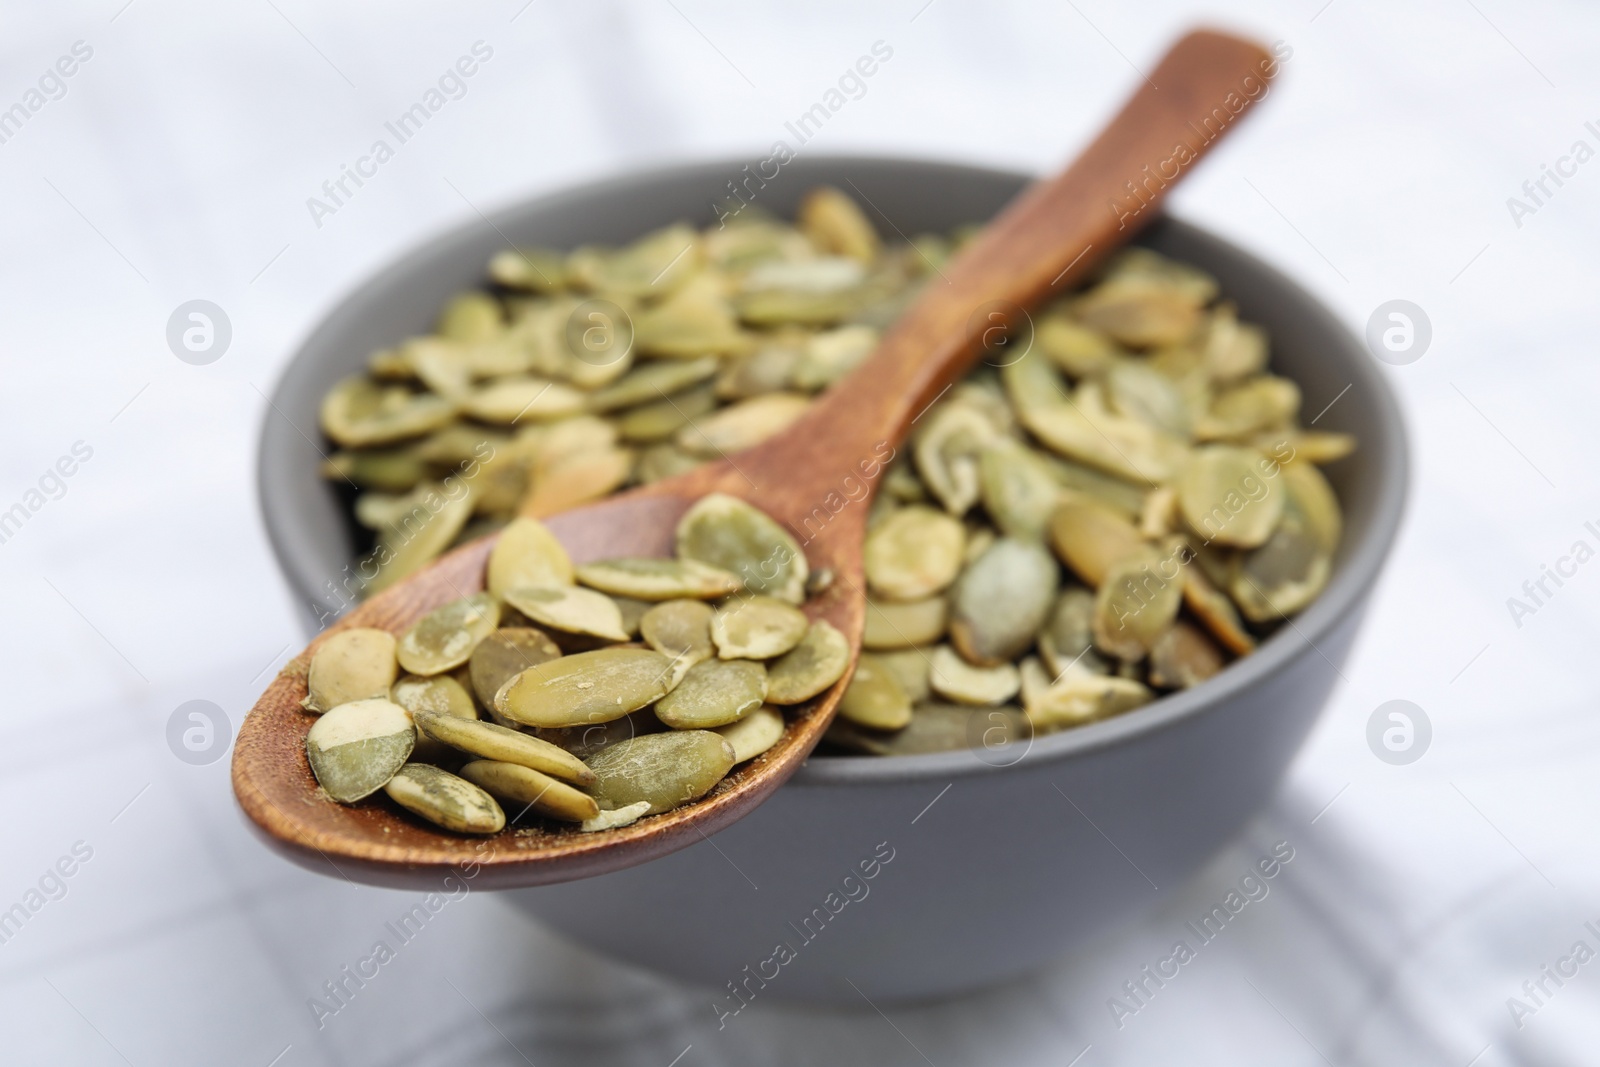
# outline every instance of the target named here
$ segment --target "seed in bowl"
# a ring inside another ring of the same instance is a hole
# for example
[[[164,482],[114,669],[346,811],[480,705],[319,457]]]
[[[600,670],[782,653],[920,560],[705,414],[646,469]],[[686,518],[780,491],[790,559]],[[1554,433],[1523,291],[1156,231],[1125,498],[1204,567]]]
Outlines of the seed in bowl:
[[[794,226],[749,209],[711,229],[670,226],[622,248],[503,252],[490,261],[486,288],[455,297],[430,333],[372,354],[366,375],[338,384],[323,404],[324,431],[337,447],[324,473],[357,488],[352,517],[374,537],[375,592],[457,543],[501,529],[486,588],[505,616],[476,652],[401,644],[400,666],[416,677],[466,671],[484,719],[601,749],[661,724],[651,709],[706,660],[765,656],[765,710],[814,697],[849,644],[793,611],[830,576],[811,574],[794,532],[727,496],[700,500],[679,525],[675,559],[606,561],[575,567],[535,518],[679,473],[778,433],[856,367],[967,234],[884,241],[851,198],[831,188],[809,194]],[[927,410],[882,476],[864,544],[867,659],[824,744],[835,751],[888,754],[980,745],[985,729],[955,730],[962,712],[1021,723],[1006,738],[1088,724],[1208,680],[1311,604],[1328,581],[1343,527],[1338,497],[1319,467],[1342,460],[1356,445],[1349,436],[1299,426],[1300,387],[1270,371],[1269,341],[1201,270],[1135,246],[1112,257],[1086,286],[1034,311],[1029,347],[980,365]],[[325,664],[310,710],[340,698],[332,680],[381,697],[358,640],[351,665]],[[579,688],[591,666],[632,685],[606,723],[571,724],[594,710]],[[555,666],[506,692],[524,655],[529,667],[595,653],[609,641],[617,654]],[[748,677],[702,669],[694,684],[719,674],[749,690]],[[729,713],[672,711],[685,724]],[[670,663],[661,694],[652,675]]]

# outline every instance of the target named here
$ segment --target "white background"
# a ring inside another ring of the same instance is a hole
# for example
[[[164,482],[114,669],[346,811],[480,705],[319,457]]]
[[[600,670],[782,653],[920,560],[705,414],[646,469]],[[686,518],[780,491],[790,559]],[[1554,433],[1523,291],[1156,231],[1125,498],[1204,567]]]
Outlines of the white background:
[[[1600,122],[1599,13],[1589,6],[1491,0],[1235,4],[987,3],[953,0],[767,5],[699,0],[363,5],[244,0],[224,5],[112,0],[95,5],[10,5],[0,18],[0,109],[81,39],[94,55],[0,152],[0,511],[16,502],[79,440],[94,454],[1,550],[0,910],[19,900],[79,840],[93,856],[0,952],[0,1026],[6,1063],[259,1065],[459,1063],[728,1064],[1591,1063],[1600,1057],[1600,962],[1590,963],[1517,1029],[1505,1001],[1600,922],[1596,612],[1600,564],[1588,563],[1519,628],[1505,603],[1600,519],[1595,474],[1594,291],[1600,161],[1586,164],[1518,227],[1505,202]],[[814,151],[871,151],[1051,170],[1083,143],[1178,31],[1202,18],[1293,46],[1271,98],[1180,190],[1173,209],[1259,252],[1313,289],[1359,331],[1380,302],[1409,298],[1432,318],[1433,346],[1418,363],[1389,369],[1413,430],[1416,480],[1407,525],[1340,689],[1281,793],[1237,844],[1144,921],[1029,981],[938,1007],[818,1011],[759,1003],[719,1034],[704,991],[682,989],[570,949],[486,893],[454,904],[320,1032],[305,1003],[413,900],[305,874],[270,855],[243,829],[222,762],[191,768],[168,751],[164,724],[182,701],[211,699],[237,721],[302,636],[262,534],[252,479],[264,398],[298,339],[350,287],[418,240],[523,196],[668,160],[757,157],[878,39],[895,55],[813,143]],[[1105,1002],[1277,840],[1297,851],[1272,891],[1119,1031]],[[479,39],[494,56],[439,115],[320,229],[304,203]],[[219,363],[190,367],[166,349],[164,323],[177,304],[199,296],[227,309],[234,341]],[[1366,748],[1367,716],[1396,697],[1416,701],[1433,720],[1433,747],[1415,765],[1389,767]]]

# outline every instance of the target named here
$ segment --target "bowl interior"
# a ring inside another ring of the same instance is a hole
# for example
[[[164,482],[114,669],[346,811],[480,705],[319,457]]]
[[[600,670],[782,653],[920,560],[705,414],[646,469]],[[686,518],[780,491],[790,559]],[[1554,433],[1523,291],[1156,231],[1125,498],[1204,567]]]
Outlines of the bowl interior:
[[[752,206],[791,217],[802,194],[817,184],[835,184],[862,202],[881,231],[890,238],[952,228],[991,217],[1031,180],[1027,175],[948,163],[851,157],[793,159],[765,183],[743,161],[701,163],[597,182],[509,207],[466,224],[414,249],[334,305],[287,366],[264,417],[259,473],[262,508],[270,539],[310,630],[351,606],[347,583],[358,539],[339,489],[317,474],[323,456],[317,412],[320,399],[337,380],[361,371],[370,352],[428,329],[450,295],[481,284],[488,258],[509,243],[567,248],[586,243],[618,244],[680,219],[701,226],[716,224],[718,204],[736,182]],[[1199,266],[1218,276],[1224,297],[1238,304],[1242,318],[1264,325],[1272,340],[1272,369],[1299,382],[1304,396],[1302,422],[1317,416],[1316,428],[1354,433],[1360,442],[1355,454],[1325,469],[1345,508],[1346,530],[1330,585],[1317,602],[1254,653],[1205,684],[1118,718],[1037,740],[1030,757],[1050,756],[1121,741],[1219,700],[1306,649],[1350,611],[1375,578],[1399,521],[1406,480],[1406,441],[1394,399],[1373,358],[1323,305],[1271,267],[1199,228],[1165,217],[1146,229],[1137,242]],[[814,759],[794,780],[993,772],[996,768],[964,752],[884,759]]]

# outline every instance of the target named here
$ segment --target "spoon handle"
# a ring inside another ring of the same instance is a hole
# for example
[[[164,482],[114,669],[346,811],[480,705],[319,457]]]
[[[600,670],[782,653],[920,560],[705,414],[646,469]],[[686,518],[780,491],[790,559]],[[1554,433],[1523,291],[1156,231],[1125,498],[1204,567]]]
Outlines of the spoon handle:
[[[1253,42],[1213,31],[1193,31],[1178,41],[1077,161],[1057,178],[1036,183],[1014,200],[976,239],[931,279],[919,300],[892,327],[871,356],[784,433],[743,455],[738,464],[755,481],[782,486],[772,502],[777,510],[833,491],[841,473],[862,469],[904,439],[913,421],[985,351],[985,334],[995,363],[1009,357],[994,348],[991,330],[1022,319],[1022,309],[1070,287],[1155,217],[1166,192],[1266,90],[1279,65],[1274,55]]]

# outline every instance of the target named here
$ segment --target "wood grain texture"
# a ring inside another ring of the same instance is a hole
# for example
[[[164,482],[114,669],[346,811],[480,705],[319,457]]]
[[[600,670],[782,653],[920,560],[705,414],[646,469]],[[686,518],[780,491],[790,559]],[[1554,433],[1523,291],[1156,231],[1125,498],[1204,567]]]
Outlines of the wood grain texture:
[[[1203,30],[1181,38],[1096,141],[1064,173],[1027,190],[935,278],[865,362],[781,435],[736,456],[722,458],[690,473],[546,519],[577,563],[620,556],[670,556],[676,521],[689,506],[711,491],[741,497],[789,526],[803,546],[812,570],[832,569],[835,582],[804,607],[811,617],[828,619],[859,649],[865,609],[860,549],[870,497],[845,492],[846,479],[877,485],[862,473],[898,449],[921,412],[969,369],[980,353],[981,313],[993,304],[1026,307],[1072,286],[1154,217],[1166,192],[1263,92],[1276,65],[1259,45]],[[593,834],[529,829],[478,839],[440,833],[380,798],[347,808],[321,795],[304,756],[304,738],[315,718],[300,709],[311,655],[330,634],[351,627],[377,627],[400,633],[433,608],[481,589],[493,535],[463,546],[357,608],[323,633],[281,671],[240,726],[231,772],[238,801],[266,841],[294,861],[335,876],[390,887],[436,889],[451,872],[470,871],[478,887],[505,888],[570,880],[644,862],[706,838],[755,807],[795,771],[819,740],[849,679],[790,713],[779,745],[740,767],[700,801],[625,827]]]

